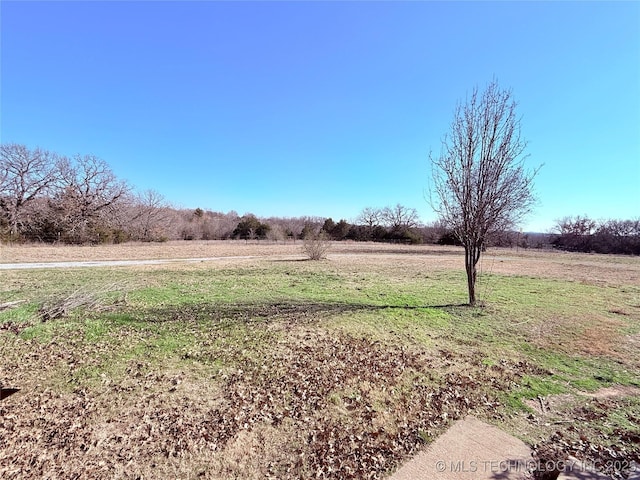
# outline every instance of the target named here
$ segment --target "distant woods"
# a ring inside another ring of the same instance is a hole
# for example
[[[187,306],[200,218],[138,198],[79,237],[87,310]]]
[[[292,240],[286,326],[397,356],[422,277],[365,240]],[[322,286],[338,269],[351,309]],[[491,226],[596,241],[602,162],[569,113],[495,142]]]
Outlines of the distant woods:
[[[416,209],[399,205],[378,208],[366,207],[353,221],[316,217],[281,217],[259,218],[251,214],[239,215],[233,211],[225,213],[201,209],[181,209],[173,207],[157,190],[137,191],[124,180],[117,178],[106,161],[92,155],[63,156],[38,148],[32,149],[16,144],[1,144],[0,149],[0,241],[87,244],[137,241],[158,242],[173,240],[214,240],[237,239],[248,240],[295,241],[319,231],[332,240],[340,240],[412,243],[456,244],[456,236],[437,223],[426,225],[421,222]],[[567,218],[559,221],[554,234],[536,234],[505,231],[493,236],[489,245],[525,248],[542,248],[552,246],[563,250],[608,253],[640,254],[640,220],[616,220],[594,221],[584,217]]]
[[[567,251],[621,254],[640,255],[640,219],[630,220],[605,220],[597,221],[584,216],[566,217],[557,221],[556,233],[551,240],[551,244],[556,248]]]

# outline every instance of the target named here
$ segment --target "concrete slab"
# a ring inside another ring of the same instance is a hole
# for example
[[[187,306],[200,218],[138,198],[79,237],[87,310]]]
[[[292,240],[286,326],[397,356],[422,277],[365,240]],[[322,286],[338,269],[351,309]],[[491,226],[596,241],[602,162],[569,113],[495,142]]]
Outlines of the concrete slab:
[[[497,428],[479,420],[471,416],[454,423],[448,430],[425,449],[391,476],[389,480],[429,480],[433,479],[454,480],[521,480],[527,478],[527,470],[532,460],[530,448],[523,442]]]
[[[433,479],[452,480],[529,480],[533,477],[530,472],[535,465],[530,449],[525,443],[495,427],[479,420],[471,415],[456,422],[442,435],[392,475],[388,480],[429,480]],[[593,465],[571,457],[560,466],[563,470],[557,480],[606,480],[610,477],[596,471]],[[629,480],[640,480],[640,467],[633,463]]]

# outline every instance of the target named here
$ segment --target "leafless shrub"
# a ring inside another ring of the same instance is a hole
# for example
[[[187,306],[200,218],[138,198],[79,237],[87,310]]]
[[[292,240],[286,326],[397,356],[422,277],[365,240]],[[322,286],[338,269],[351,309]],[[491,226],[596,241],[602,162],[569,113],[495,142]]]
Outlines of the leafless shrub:
[[[308,231],[304,237],[302,249],[310,260],[320,260],[324,258],[331,245],[328,235],[323,231]]]
[[[81,288],[69,293],[55,294],[44,300],[38,311],[39,318],[44,322],[67,317],[74,310],[80,308],[95,312],[99,312],[109,310],[118,305],[126,303],[126,292],[121,285],[111,284],[98,289]],[[114,294],[117,295],[114,300]]]

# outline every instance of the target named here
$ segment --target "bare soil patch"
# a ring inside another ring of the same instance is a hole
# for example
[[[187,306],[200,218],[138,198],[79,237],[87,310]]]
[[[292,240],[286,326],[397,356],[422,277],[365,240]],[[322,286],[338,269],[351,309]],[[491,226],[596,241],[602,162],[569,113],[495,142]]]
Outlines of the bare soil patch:
[[[575,394],[562,394],[552,395],[534,400],[525,400],[526,404],[539,415],[547,416],[549,417],[561,413],[568,408],[574,406],[579,400],[579,396],[585,397],[598,400],[611,399],[626,397],[640,396],[640,388],[626,385],[615,385],[602,388],[594,392],[580,392],[579,395]]]
[[[630,396],[640,396],[640,388],[631,386],[619,385],[614,385],[614,386],[602,388],[592,393],[588,393],[587,395],[596,399],[601,399],[621,397]]]

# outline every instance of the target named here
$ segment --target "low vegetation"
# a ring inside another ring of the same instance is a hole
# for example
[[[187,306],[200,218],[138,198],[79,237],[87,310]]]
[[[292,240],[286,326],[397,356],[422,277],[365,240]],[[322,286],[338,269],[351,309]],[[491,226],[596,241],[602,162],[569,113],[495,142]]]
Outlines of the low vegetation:
[[[317,232],[311,231],[307,232],[303,240],[303,244],[302,249],[306,256],[311,260],[320,260],[324,258],[331,245],[328,234],[322,230]]]
[[[623,463],[606,462],[612,458],[640,461],[640,406],[636,397],[640,383],[640,262],[633,258],[502,251],[488,251],[480,270],[478,295],[484,307],[467,307],[461,249],[344,243],[334,247],[323,262],[301,262],[300,245],[293,249],[235,244],[229,252],[248,257],[251,247],[261,254],[255,258],[137,267],[49,270],[3,270],[0,303],[12,305],[0,312],[1,383],[21,390],[0,403],[0,475],[4,478],[74,477],[115,478],[383,478],[420,447],[436,438],[452,421],[472,413],[519,436],[542,453],[552,445],[562,455],[598,461],[613,475],[624,475]],[[222,244],[211,244],[201,257],[215,257]],[[60,255],[83,255],[87,250],[77,247]],[[19,260],[18,246],[5,252]],[[42,316],[58,304],[60,314]],[[613,389],[617,394],[603,397],[603,388]],[[176,259],[191,256],[173,252]]]

